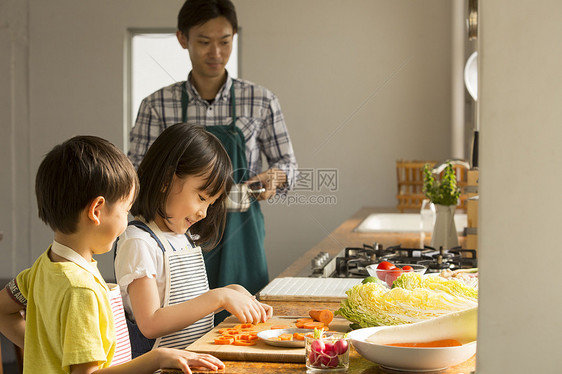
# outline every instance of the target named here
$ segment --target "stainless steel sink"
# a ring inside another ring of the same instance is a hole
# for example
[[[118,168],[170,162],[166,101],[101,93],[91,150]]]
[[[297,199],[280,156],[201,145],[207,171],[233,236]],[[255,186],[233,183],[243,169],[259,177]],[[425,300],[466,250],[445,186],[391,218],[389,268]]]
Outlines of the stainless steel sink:
[[[419,213],[373,213],[365,218],[354,230],[356,232],[404,232],[421,233],[421,219]],[[455,225],[458,232],[462,232],[467,225],[467,215],[463,213],[457,213],[455,216]]]

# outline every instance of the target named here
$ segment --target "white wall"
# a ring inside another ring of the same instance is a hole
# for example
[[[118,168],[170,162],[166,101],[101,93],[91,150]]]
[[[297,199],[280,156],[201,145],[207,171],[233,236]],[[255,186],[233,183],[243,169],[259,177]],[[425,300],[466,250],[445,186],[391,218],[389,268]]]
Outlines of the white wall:
[[[266,219],[266,246],[271,275],[276,275],[290,264],[300,254],[309,249],[363,205],[394,206],[396,190],[395,160],[399,158],[443,159],[449,156],[450,118],[450,70],[451,54],[450,39],[451,9],[449,1],[380,1],[364,0],[342,1],[333,0],[311,1],[292,0],[276,1],[237,1],[241,26],[242,76],[272,89],[279,97],[292,138],[300,168],[337,169],[339,182],[337,192],[324,189],[297,193],[301,196],[337,197],[337,205],[320,205],[316,204],[263,206]]]
[[[442,159],[449,157],[450,117],[451,6],[449,0],[351,1],[321,0],[235,0],[241,28],[241,76],[270,88],[279,96],[301,168],[325,168],[339,171],[337,191],[309,191],[308,195],[337,197],[336,205],[266,205],[266,245],[271,277],[277,274],[363,205],[394,206],[396,188],[394,162],[399,158]],[[14,43],[22,52],[12,50],[14,36],[6,29],[1,29],[2,64],[19,59],[10,69],[11,87],[3,92],[2,129],[16,132],[12,140],[2,139],[12,152],[1,171],[10,170],[10,177],[2,180],[2,187],[12,199],[2,200],[0,208],[5,239],[0,243],[3,258],[13,258],[0,264],[1,278],[13,276],[42,252],[51,240],[51,232],[37,219],[33,187],[35,172],[44,154],[56,144],[74,135],[87,133],[103,136],[118,145],[123,145],[125,40],[127,28],[174,27],[181,0],[152,1],[148,0],[61,0],[16,2],[12,0],[2,0],[1,5],[19,8],[1,16],[9,23],[14,17],[25,24],[21,29],[24,36]],[[100,257],[101,273],[112,278],[111,254]]]
[[[560,247],[560,234],[562,203],[559,192],[562,181],[562,107],[560,103],[562,96],[562,46],[560,42],[562,3],[552,0],[536,2],[504,0],[480,1],[481,25],[479,43],[481,149],[479,248],[479,260],[481,280],[477,372],[486,374],[507,373],[560,373],[562,365],[561,345],[562,329],[562,297],[559,267],[562,262],[562,251]]]

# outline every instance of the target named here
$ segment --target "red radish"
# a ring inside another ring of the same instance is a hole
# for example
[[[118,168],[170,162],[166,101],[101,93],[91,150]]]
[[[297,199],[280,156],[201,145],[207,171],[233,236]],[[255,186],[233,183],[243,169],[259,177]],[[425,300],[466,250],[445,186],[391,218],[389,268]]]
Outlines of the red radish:
[[[337,367],[339,363],[339,360],[337,355],[335,356],[322,356],[320,362],[321,360],[321,364],[327,367]]]
[[[325,347],[323,353],[327,354],[328,355],[333,356],[335,353],[334,344],[330,342],[325,342]]]
[[[309,354],[309,360],[314,366],[317,363],[320,357],[321,353],[317,352],[313,350],[311,350]]]
[[[348,349],[348,344],[346,340],[340,339],[334,343],[334,352],[338,355],[344,354]]]
[[[325,351],[326,347],[326,345],[323,340],[314,340],[311,344],[311,349],[313,352],[322,353]]]

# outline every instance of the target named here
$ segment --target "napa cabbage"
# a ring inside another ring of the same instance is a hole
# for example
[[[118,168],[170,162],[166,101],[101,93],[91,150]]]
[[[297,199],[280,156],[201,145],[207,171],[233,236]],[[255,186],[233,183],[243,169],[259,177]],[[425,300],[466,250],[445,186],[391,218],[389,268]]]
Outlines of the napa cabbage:
[[[340,307],[335,313],[362,327],[367,327],[387,325],[397,325],[418,322],[454,312],[469,309],[477,306],[477,298],[464,296],[455,287],[435,286],[432,282],[430,287],[423,287],[424,283],[420,280],[412,279],[404,288],[397,286],[390,290],[378,282],[373,283],[359,284],[346,291],[347,298],[342,301]]]
[[[441,291],[456,296],[470,299],[477,302],[478,294],[477,289],[469,286],[457,279],[448,279],[435,275],[424,275],[414,272],[408,272],[403,274],[394,281],[393,288],[400,288],[409,290],[413,290],[417,288],[422,288],[435,291]]]

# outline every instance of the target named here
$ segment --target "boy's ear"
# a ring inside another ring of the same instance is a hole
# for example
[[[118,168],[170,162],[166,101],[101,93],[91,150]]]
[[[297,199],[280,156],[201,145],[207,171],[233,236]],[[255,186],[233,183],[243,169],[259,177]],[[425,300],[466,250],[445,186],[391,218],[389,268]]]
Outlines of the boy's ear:
[[[99,225],[100,223],[101,211],[102,207],[106,204],[105,198],[103,196],[99,196],[92,200],[87,209],[87,213],[88,219],[90,219],[95,225]]]
[[[187,49],[188,45],[188,40],[187,38],[182,31],[178,30],[176,32],[176,36],[179,42],[183,49]]]

